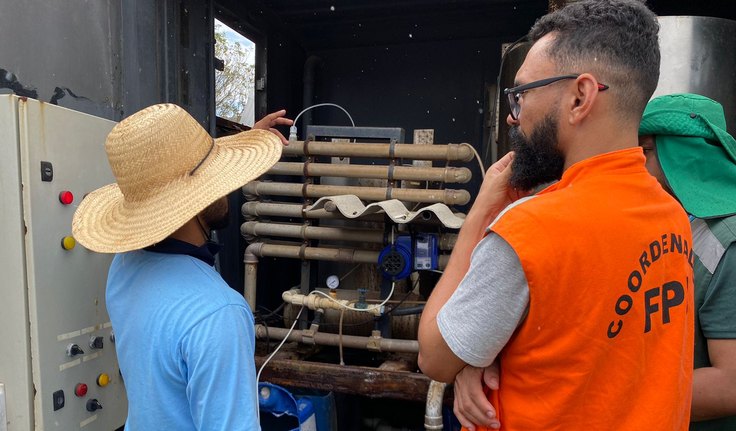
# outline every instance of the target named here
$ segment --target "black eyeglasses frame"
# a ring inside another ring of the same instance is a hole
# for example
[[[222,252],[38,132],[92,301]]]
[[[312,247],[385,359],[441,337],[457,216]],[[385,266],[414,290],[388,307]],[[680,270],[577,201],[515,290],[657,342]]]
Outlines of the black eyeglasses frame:
[[[568,74],[547,78],[510,88],[506,88],[503,92],[507,95],[509,104],[511,119],[517,120],[521,110],[521,106],[519,103],[519,99],[522,94],[532,89],[543,87],[562,80],[579,78],[580,74]],[[601,83],[598,83],[598,91],[603,91],[609,88],[609,86]]]

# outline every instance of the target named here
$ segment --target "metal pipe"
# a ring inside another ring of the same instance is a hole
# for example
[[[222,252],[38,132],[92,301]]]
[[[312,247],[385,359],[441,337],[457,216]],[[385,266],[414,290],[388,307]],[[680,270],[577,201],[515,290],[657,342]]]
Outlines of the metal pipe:
[[[241,234],[246,237],[251,236],[259,237],[272,236],[304,239],[325,240],[336,240],[375,243],[380,244],[384,244],[386,239],[384,233],[379,230],[355,229],[336,227],[327,227],[307,226],[300,224],[276,223],[250,221],[241,224]],[[452,250],[457,240],[457,234],[440,234],[438,247],[442,250]]]
[[[258,257],[251,251],[255,248],[254,244],[250,244],[245,250],[244,259],[244,298],[249,305],[253,313],[255,313],[256,307],[256,298],[257,276]]]
[[[384,233],[380,230],[356,229],[333,227],[320,227],[303,225],[272,223],[250,221],[241,224],[241,234],[245,236],[273,236],[305,239],[328,240],[337,240],[376,243],[384,244]]]
[[[444,393],[447,385],[446,383],[439,382],[432,380],[430,383],[427,395],[425,415],[425,428],[427,431],[434,430],[443,430],[443,425],[442,406],[444,397]]]
[[[363,200],[380,201],[391,199],[398,199],[404,201],[427,203],[443,203],[447,205],[466,205],[470,200],[470,194],[467,190],[445,189],[441,190],[425,189],[410,189],[375,187],[343,186],[316,185],[297,183],[269,182],[253,181],[244,186],[242,190],[245,195],[259,196],[268,195],[317,198],[329,196],[352,194]]]
[[[337,210],[336,206],[329,208],[316,209],[305,212],[303,204],[259,202],[246,202],[241,209],[244,216],[258,217],[265,216],[271,216],[297,218],[318,219],[334,219],[343,220],[346,218]],[[361,216],[360,221],[372,221],[381,222],[385,221],[385,216],[382,214],[368,214]],[[414,220],[427,223],[424,219]]]
[[[259,243],[255,243],[251,246],[258,246],[253,249],[254,254],[259,257],[277,257],[297,259],[314,260],[354,263],[363,263],[376,264],[378,260],[379,251],[373,251],[339,248],[309,247],[305,247],[294,245],[287,245]]]
[[[242,212],[245,217],[255,217],[270,216],[296,218],[319,219],[333,219],[344,220],[345,218],[337,209],[333,204],[331,209],[326,206],[324,209],[317,209],[304,212],[302,204],[282,203],[252,202],[247,202],[241,207]],[[382,213],[365,214],[360,217],[360,221],[366,221],[385,222],[385,215]],[[413,219],[412,223],[428,224],[433,225],[441,224],[441,222],[435,218],[431,217],[427,219],[423,217]]]
[[[389,166],[374,166],[355,164],[304,163],[290,162],[277,162],[268,172],[269,174],[307,176],[312,177],[327,176],[357,178],[389,179],[389,173],[394,180],[426,181],[436,181],[448,183],[467,183],[472,177],[471,172],[468,168],[456,167],[446,167],[442,168],[424,167],[394,166],[391,173]]]
[[[304,206],[301,204],[277,203],[255,202],[247,202],[242,205],[241,209],[244,216],[260,217],[263,216],[275,216],[297,218],[307,217],[308,218],[326,218],[329,216],[334,216],[334,214],[322,209],[325,214],[320,214],[320,216],[316,216],[316,211],[312,212],[312,214],[308,214],[303,211]]]
[[[469,145],[459,144],[433,145],[429,146],[408,144],[355,143],[308,142],[308,155],[348,157],[383,158],[387,159],[396,158],[423,160],[434,160],[453,161],[457,160],[467,162],[473,159],[474,155]],[[304,141],[296,141],[283,148],[282,154],[286,156],[305,156]],[[393,147],[393,155],[390,148]]]
[[[376,264],[378,261],[379,251],[373,251],[342,248],[312,247],[304,247],[297,245],[269,244],[262,243],[254,243],[248,248],[253,247],[252,251],[255,256],[262,257],[276,257],[298,259],[327,261],[351,263],[361,263]],[[450,255],[442,253],[439,257],[438,267],[443,270],[446,266]]]
[[[345,335],[342,336],[342,345],[345,347],[369,350],[374,351],[385,352],[418,353],[418,342],[415,340],[404,340],[384,338],[380,336],[380,331],[374,331],[372,336],[368,337],[363,336]],[[340,335],[329,333],[316,332],[308,330],[294,330],[289,336],[287,340],[288,341],[314,345],[340,346]],[[270,338],[283,339],[289,331],[287,328],[275,328],[257,324],[255,330],[257,339],[263,339]]]
[[[305,60],[303,76],[303,98],[302,102],[303,108],[310,107],[313,103],[314,87],[317,65],[321,63],[321,58],[315,55],[311,55]],[[312,124],[312,114],[311,109],[303,113],[303,119],[302,123],[305,130],[307,125]]]
[[[393,316],[401,316],[421,314],[426,306],[421,305],[420,306],[400,308],[391,311],[390,314]]]
[[[287,290],[282,293],[282,298],[286,303],[298,306],[305,306],[311,310],[330,309],[340,310],[346,307],[354,307],[356,300],[349,300],[329,298],[315,294],[302,295],[299,291]],[[363,311],[358,312],[369,314],[376,316],[381,316],[383,311],[384,307],[371,306]]]

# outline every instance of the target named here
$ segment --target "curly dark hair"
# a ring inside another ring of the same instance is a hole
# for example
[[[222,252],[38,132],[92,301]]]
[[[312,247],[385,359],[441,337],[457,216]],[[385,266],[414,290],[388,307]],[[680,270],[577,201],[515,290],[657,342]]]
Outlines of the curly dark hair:
[[[616,99],[615,105],[620,114],[627,117],[640,119],[646,104],[656,88],[659,76],[660,54],[658,39],[659,25],[656,17],[642,0],[583,0],[568,5],[537,20],[529,32],[529,39],[534,42],[548,34],[556,35],[547,53],[561,73],[578,73],[591,72],[599,81],[611,86],[609,91]]]

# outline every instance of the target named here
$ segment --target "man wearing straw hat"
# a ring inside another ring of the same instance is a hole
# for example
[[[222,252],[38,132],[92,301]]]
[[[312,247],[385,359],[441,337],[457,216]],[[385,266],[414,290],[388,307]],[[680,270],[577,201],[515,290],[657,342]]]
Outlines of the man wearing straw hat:
[[[259,129],[214,139],[183,109],[173,104],[159,104],[144,109],[119,122],[108,135],[105,145],[110,165],[117,182],[99,189],[86,196],[74,214],[73,235],[85,248],[102,253],[116,253],[109,270],[106,294],[107,307],[115,333],[118,358],[128,397],[127,430],[258,430],[254,351],[253,316],[243,297],[229,287],[213,267],[217,245],[209,241],[211,230],[222,227],[228,212],[226,195],[267,171],[280,157],[283,137],[267,131],[277,125],[291,124],[282,111],[271,114],[255,124]]]

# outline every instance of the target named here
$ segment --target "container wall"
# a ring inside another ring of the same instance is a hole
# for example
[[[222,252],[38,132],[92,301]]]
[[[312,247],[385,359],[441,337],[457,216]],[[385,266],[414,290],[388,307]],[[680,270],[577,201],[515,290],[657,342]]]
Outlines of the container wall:
[[[653,96],[684,92],[697,93],[711,98],[723,104],[727,119],[728,131],[732,134],[736,132],[736,57],[734,53],[736,49],[736,21],[718,18],[687,16],[660,16],[660,43],[662,57],[659,84]]]

